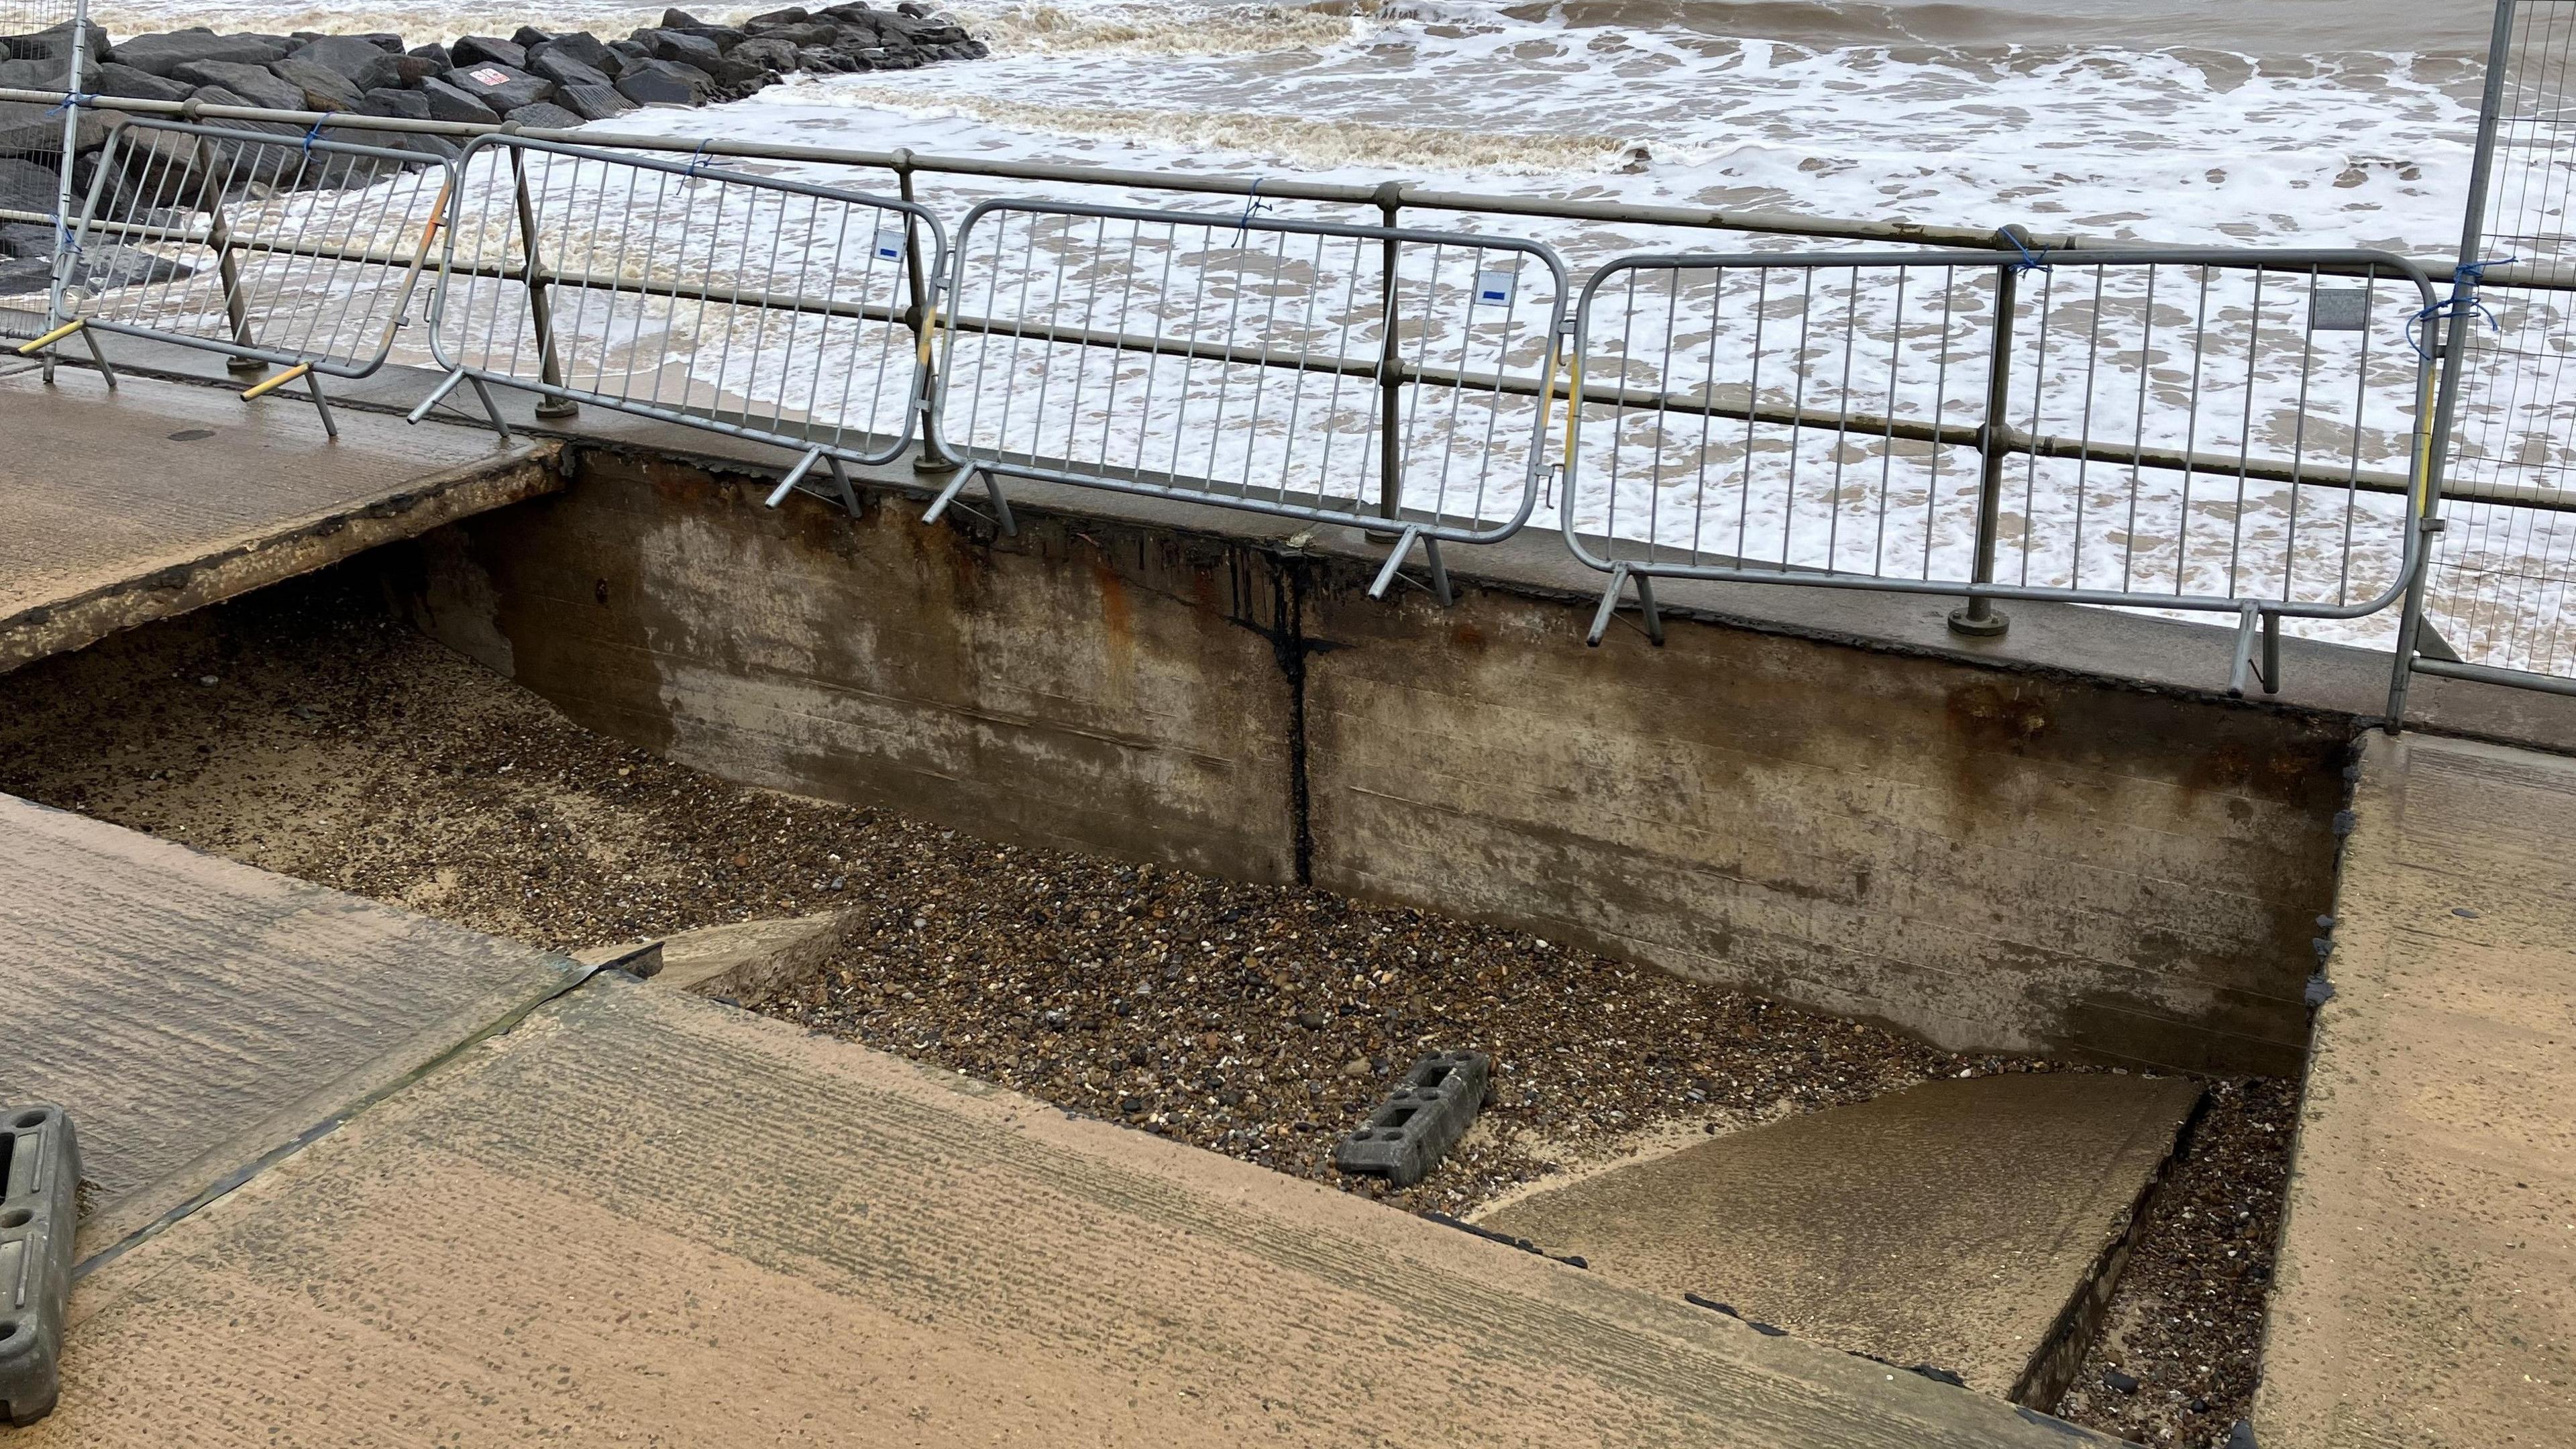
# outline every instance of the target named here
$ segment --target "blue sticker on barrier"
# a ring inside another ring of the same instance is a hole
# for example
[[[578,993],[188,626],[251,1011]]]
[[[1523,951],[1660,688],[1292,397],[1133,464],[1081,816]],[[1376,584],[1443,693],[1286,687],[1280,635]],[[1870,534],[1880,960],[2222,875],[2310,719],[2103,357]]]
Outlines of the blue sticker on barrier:
[[[1479,272],[1476,279],[1474,300],[1477,305],[1494,304],[1508,307],[1513,301],[1516,289],[1517,273],[1508,269],[1487,269]]]
[[[900,260],[905,256],[907,248],[907,233],[901,228],[885,228],[876,234],[872,252],[877,259],[892,261]]]

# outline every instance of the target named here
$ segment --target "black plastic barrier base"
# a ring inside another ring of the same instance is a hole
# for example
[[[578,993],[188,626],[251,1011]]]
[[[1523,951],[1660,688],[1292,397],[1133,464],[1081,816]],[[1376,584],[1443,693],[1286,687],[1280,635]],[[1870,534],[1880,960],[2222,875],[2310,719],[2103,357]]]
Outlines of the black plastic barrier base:
[[[56,1401],[78,1213],[79,1151],[72,1123],[60,1109],[48,1106],[0,1107],[0,1413],[13,1427],[30,1424],[50,1413]]]
[[[1459,1052],[1422,1057],[1369,1119],[1337,1147],[1334,1164],[1344,1172],[1382,1172],[1398,1187],[1417,1183],[1462,1136],[1483,1105],[1489,1079],[1490,1061],[1483,1053]]]

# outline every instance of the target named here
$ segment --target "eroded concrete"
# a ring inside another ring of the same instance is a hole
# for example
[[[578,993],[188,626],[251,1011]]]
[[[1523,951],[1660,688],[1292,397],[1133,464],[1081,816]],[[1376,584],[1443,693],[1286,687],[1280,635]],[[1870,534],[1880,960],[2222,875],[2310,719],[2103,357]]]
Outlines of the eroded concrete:
[[[2463,1449],[2567,1444],[2576,1433],[2576,759],[2411,734],[2368,738],[2353,807],[2330,974],[2335,995],[2319,1009],[2254,1421],[2263,1449]]]
[[[67,369],[51,388],[29,373],[0,380],[0,405],[8,446],[0,461],[0,671],[83,646],[117,630],[195,609],[558,487],[553,444],[497,445],[491,434],[437,423],[414,428],[384,416],[344,411],[339,441],[328,440],[314,414],[278,399],[255,405],[200,388],[134,378],[113,394],[95,377]]]
[[[1478,1221],[1558,1255],[1580,1255],[1603,1277],[1665,1295],[1697,1294],[1824,1344],[1902,1364],[1948,1369],[1982,1392],[2053,1403],[2080,1352],[2090,1304],[2125,1242],[2133,1213],[2165,1164],[2199,1091],[2186,1079],[2069,1073],[1948,1080],[1747,1130],[1520,1199]]]
[[[2328,907],[2346,728],[2334,720],[1681,619],[1658,650],[1623,628],[1601,650],[1582,647],[1588,602],[1547,593],[1471,587],[1446,611],[1414,593],[1366,600],[1367,568],[1271,542],[1029,513],[1017,539],[920,519],[914,500],[872,493],[862,520],[801,496],[772,513],[755,483],[675,462],[585,452],[566,494],[427,537],[393,573],[417,620],[596,729],[738,779],[836,799],[887,803],[995,839],[1164,862],[1253,882],[1297,881],[1505,925],[1811,1008],[1874,1020],[1957,1050],[2076,1054],[2199,1072],[2292,1074],[2302,1058],[2312,919]]]
[[[2108,1445],[2099,1436],[1520,1253],[1316,1184],[1297,1181],[677,994],[605,977],[541,1011],[94,1274],[78,1292],[61,1410],[21,1439],[31,1449],[196,1443],[1163,1445],[1419,1443],[1688,1444],[1813,1449]]]
[[[85,1255],[114,1243],[437,1057],[468,1036],[568,983],[569,961],[140,834],[0,795],[0,1100],[56,1102],[73,1114],[92,1186],[80,1244]]]

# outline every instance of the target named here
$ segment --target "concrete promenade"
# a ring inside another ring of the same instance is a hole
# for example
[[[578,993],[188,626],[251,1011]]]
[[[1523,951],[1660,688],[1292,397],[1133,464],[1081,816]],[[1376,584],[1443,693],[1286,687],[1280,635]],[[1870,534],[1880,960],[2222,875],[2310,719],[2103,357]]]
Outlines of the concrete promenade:
[[[312,408],[285,394],[254,404],[205,388],[132,377],[111,393],[95,373],[64,367],[51,387],[30,371],[0,381],[0,671],[95,641],[109,633],[219,601],[489,509],[559,488],[549,443],[500,446],[490,432],[440,422],[414,427],[380,413],[339,410],[340,439],[329,440]]]
[[[2,800],[0,991],[42,1001],[37,1057],[0,1068],[0,1097],[38,1089],[70,1108],[115,1201],[200,1207],[113,1219],[149,1234],[87,1233],[59,1409],[12,1446],[524,1444],[1701,1444],[1791,1449],[2068,1448],[2111,1441],[1988,1398],[1787,1337],[1351,1196],[621,976],[575,981],[558,959],[82,819]],[[228,1191],[206,1198],[205,1154],[230,1140]],[[230,1085],[198,1105],[185,1084],[203,1076]]]
[[[2576,844],[2576,759],[2417,735],[2368,739],[2339,895],[2332,999],[2319,1011],[2255,1423],[2262,1449],[2480,1449],[2567,1444],[2576,1436]]]

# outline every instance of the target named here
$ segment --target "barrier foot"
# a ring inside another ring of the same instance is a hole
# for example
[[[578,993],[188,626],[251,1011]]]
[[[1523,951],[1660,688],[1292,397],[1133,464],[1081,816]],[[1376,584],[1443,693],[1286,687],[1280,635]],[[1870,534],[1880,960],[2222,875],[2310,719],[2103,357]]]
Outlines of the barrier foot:
[[[1400,568],[1418,537],[1422,541],[1430,580],[1429,588],[1440,606],[1447,607],[1454,601],[1438,538],[1425,536],[1420,525],[1408,525],[1396,536],[1393,548],[1368,592],[1370,599],[1381,599],[1400,576]]]
[[[407,423],[417,425],[450,396],[465,379],[465,374],[461,369],[447,374],[426,398],[406,415]]]
[[[861,508],[853,483],[842,460],[836,457],[827,460],[840,498],[849,516],[854,520],[860,518]]]
[[[818,448],[807,451],[765,499],[765,506],[771,509],[777,509],[805,477],[823,458],[822,450]]]
[[[112,392],[119,390],[120,378],[105,356],[94,331],[84,328],[81,336],[108,389]]]
[[[1651,643],[1658,648],[1665,644],[1665,636],[1650,576],[1632,571],[1630,564],[1614,564],[1609,581],[1586,638],[1587,647],[1599,647],[1616,613],[1623,587],[1633,577],[1636,585],[1643,629]]]
[[[492,427],[504,443],[515,442],[515,435],[503,416],[490,390],[481,378],[466,374],[466,379],[472,387],[481,403]]]
[[[306,371],[305,381],[313,403],[319,414],[328,438],[336,442],[339,436],[335,418],[329,405],[318,372]]]
[[[990,470],[970,465],[961,469],[943,489],[923,516],[923,523],[935,523],[955,501],[964,488],[980,473],[983,478],[996,525],[1005,536],[1016,536],[1016,526],[998,476]]]
[[[2236,636],[2229,692],[2232,697],[2243,697],[2249,682],[2260,682],[2265,696],[2278,695],[2281,685],[2280,646],[2280,614],[2249,604],[2242,609]]]

